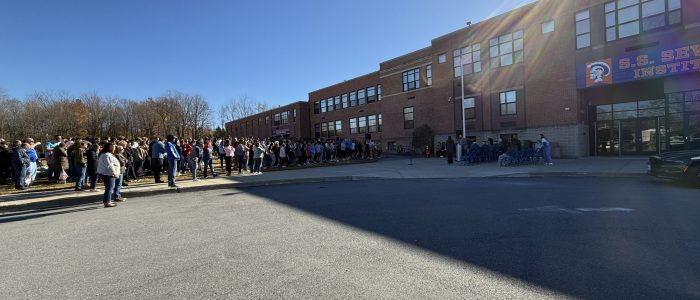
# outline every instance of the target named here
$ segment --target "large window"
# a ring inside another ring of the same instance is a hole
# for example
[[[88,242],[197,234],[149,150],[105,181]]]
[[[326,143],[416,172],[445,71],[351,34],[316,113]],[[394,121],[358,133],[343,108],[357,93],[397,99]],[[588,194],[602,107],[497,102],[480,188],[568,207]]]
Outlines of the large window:
[[[382,99],[382,95],[381,84],[377,85],[377,95],[378,101],[381,101]]]
[[[353,107],[357,105],[357,100],[356,91],[355,93],[354,91],[350,93],[350,107]]]
[[[364,105],[366,101],[365,93],[366,93],[365,89],[362,89],[358,90],[358,105]]]
[[[517,109],[517,98],[516,91],[509,91],[500,93],[500,115],[515,115],[517,112],[516,107]]]
[[[327,103],[328,107],[327,105],[327,110],[328,112],[332,112],[334,109],[334,102],[333,97],[329,98],[328,97]]]
[[[335,123],[331,121],[327,123],[328,131],[328,136],[334,136],[336,132],[335,129]]]
[[[432,86],[432,65],[428,65],[427,67],[426,65],[426,86]]]
[[[324,137],[328,137],[328,123],[324,122],[322,123],[321,124],[321,136]]]
[[[368,118],[368,132],[371,133],[377,132],[378,129],[377,124],[377,120],[376,115],[370,115],[366,118]]]
[[[280,126],[281,124],[281,114],[279,113],[277,113],[273,115],[273,126]]]
[[[585,48],[590,46],[591,41],[590,32],[590,14],[589,10],[585,10],[577,13],[575,18],[576,22],[576,45],[577,49]]]
[[[382,114],[378,114],[378,118],[377,116],[378,122],[378,132],[381,132],[382,130]]]
[[[406,107],[403,109],[404,123],[404,127],[405,129],[409,129],[414,128],[414,122],[413,107]]]
[[[341,136],[342,134],[342,122],[340,120],[336,120],[338,121],[335,121],[335,135],[337,136]]]
[[[289,124],[289,111],[285,111],[280,114],[281,116],[281,125],[284,126]]]
[[[334,109],[337,110],[341,109],[340,96],[335,96],[334,99]]]
[[[320,109],[321,107],[321,113],[325,113],[327,108],[327,104],[325,99],[323,100],[321,100]]]
[[[350,118],[349,122],[350,126],[350,134],[356,134],[358,133],[357,122],[357,118]]]
[[[403,90],[404,92],[420,88],[420,69],[418,68],[419,69],[408,70],[410,71],[403,72]]]
[[[663,27],[669,25],[681,24],[681,0],[640,0],[621,0],[617,1],[609,2],[605,4],[605,13],[606,41],[612,41],[621,38],[637,35],[642,31],[647,31]]]
[[[344,108],[348,108],[348,94],[343,94],[342,97],[342,107]]]
[[[462,103],[463,107],[464,118],[467,119],[474,119],[475,117],[475,100],[472,96],[471,98],[465,98]]]
[[[314,114],[319,114],[321,111],[321,106],[320,101],[315,101],[314,104]]]
[[[358,117],[358,123],[359,133],[366,133],[367,122],[367,118],[365,117]]]
[[[481,72],[481,63],[480,44],[475,44],[475,45],[464,47],[453,51],[453,58],[454,76],[459,78],[462,74],[462,71],[464,71],[464,75]],[[495,48],[496,54],[499,49]]]
[[[315,124],[314,125],[315,138],[317,138],[317,139],[321,137],[321,129],[320,124],[317,123]]]
[[[494,68],[506,66],[523,61],[523,51],[524,47],[523,42],[523,31],[516,31],[516,32],[503,35],[497,38],[490,40],[490,49],[491,67]]]
[[[367,90],[367,102],[370,103],[374,102],[377,100],[375,87],[368,87]]]

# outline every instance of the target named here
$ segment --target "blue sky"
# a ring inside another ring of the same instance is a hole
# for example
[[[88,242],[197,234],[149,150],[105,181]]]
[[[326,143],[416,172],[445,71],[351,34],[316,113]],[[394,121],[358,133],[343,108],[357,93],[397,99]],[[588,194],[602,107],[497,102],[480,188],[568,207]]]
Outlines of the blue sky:
[[[434,0],[372,1],[366,0],[344,1],[301,0],[295,1],[235,1],[213,0],[182,1],[166,0],[0,0],[0,85],[12,97],[23,98],[34,90],[66,90],[76,95],[87,92],[138,99],[159,95],[170,89],[201,94],[214,107],[242,94],[275,106],[306,99],[308,92],[348,79],[377,70],[380,62],[428,46],[431,39],[463,27],[468,20],[475,22],[529,3],[534,0]]]

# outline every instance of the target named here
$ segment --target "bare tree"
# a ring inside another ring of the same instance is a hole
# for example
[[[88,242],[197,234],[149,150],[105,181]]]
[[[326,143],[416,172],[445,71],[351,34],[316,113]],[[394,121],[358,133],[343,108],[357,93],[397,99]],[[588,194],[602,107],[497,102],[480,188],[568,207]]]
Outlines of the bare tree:
[[[268,105],[264,102],[257,101],[249,97],[245,94],[243,94],[233,99],[221,107],[222,112],[220,113],[223,117],[229,121],[239,119],[265,111],[268,109]]]

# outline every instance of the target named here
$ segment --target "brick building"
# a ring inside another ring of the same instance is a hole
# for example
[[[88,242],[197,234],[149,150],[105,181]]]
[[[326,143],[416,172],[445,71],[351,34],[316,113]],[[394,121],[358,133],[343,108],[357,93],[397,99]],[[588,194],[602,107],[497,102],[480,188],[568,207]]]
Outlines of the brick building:
[[[385,150],[410,145],[413,129],[426,123],[436,131],[436,143],[463,134],[473,142],[517,136],[521,140],[535,140],[544,132],[556,145],[555,152],[567,157],[594,155],[644,155],[661,151],[700,147],[700,0],[585,0],[575,1],[541,0],[534,3],[433,39],[427,47],[381,63],[378,71],[309,93],[309,137],[371,138],[380,141]]]
[[[278,136],[298,138],[309,138],[309,107],[308,102],[299,101],[291,104],[273,109],[237,120],[228,122],[225,126],[227,131],[231,136],[238,137],[247,137],[264,138],[274,136]]]

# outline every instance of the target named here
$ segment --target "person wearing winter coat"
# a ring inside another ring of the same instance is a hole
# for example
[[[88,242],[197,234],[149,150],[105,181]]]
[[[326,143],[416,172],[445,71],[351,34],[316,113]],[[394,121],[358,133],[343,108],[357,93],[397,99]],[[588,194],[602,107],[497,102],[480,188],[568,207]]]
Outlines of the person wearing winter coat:
[[[98,155],[100,148],[99,144],[95,143],[87,150],[86,154],[87,162],[86,167],[86,172],[89,179],[90,187],[90,191],[96,191],[97,177]]]
[[[24,144],[18,140],[14,142],[14,146],[11,155],[11,162],[14,172],[14,176],[15,188],[18,190],[26,190],[25,182],[25,178],[30,162],[29,155],[28,157],[27,152],[28,144]]]
[[[117,205],[111,199],[115,189],[116,179],[121,176],[121,167],[119,161],[115,155],[117,146],[111,143],[106,143],[100,152],[97,171],[105,185],[105,190],[103,198],[103,203],[105,208],[114,207]],[[126,199],[121,199],[122,201]]]
[[[12,149],[9,149],[5,140],[0,138],[0,185],[4,185],[8,180],[13,177],[13,172],[11,160],[12,154]]]
[[[82,191],[83,184],[85,181],[87,173],[87,143],[84,141],[80,141],[77,148],[73,149],[73,160],[77,175],[75,185],[74,191]]]
[[[53,158],[54,164],[55,176],[54,180],[58,181],[62,173],[67,171],[69,168],[68,154],[65,147],[64,143],[60,143],[53,149]]]
[[[172,135],[168,135],[167,138],[166,147],[168,166],[168,186],[171,188],[175,188],[179,187],[175,184],[175,180],[177,173],[179,163],[178,163],[181,157],[176,145],[178,140]]]
[[[200,160],[202,160],[203,155],[202,142],[197,141],[195,145],[193,141],[191,144],[193,144],[189,153],[187,157],[187,160],[189,164],[190,171],[192,175],[192,180],[196,182],[200,180],[197,179],[197,174],[198,164]]]

